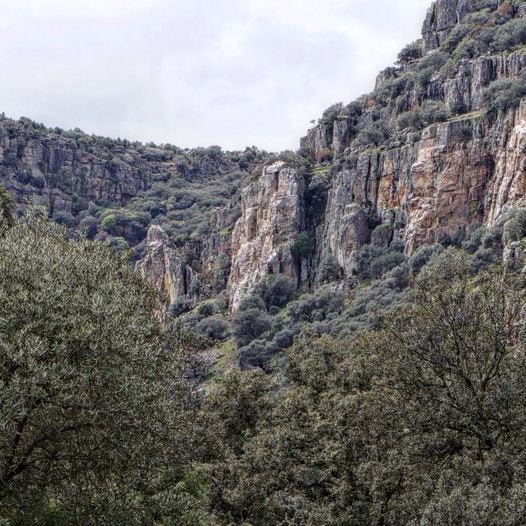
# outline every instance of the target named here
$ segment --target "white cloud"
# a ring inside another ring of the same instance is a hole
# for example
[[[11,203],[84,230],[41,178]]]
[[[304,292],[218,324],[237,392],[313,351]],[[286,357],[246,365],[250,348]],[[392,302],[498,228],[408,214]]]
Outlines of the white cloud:
[[[388,0],[187,0],[20,0],[15,3],[5,0],[0,21],[3,44],[0,53],[0,66],[3,76],[0,86],[0,110],[13,117],[27,116],[51,126],[79,127],[90,133],[189,146],[216,144],[232,149],[254,144],[272,150],[296,148],[311,119],[319,117],[325,107],[336,101],[349,101],[372,87],[376,73],[394,61],[399,48],[418,37],[421,23],[430,0],[401,0],[394,5]]]

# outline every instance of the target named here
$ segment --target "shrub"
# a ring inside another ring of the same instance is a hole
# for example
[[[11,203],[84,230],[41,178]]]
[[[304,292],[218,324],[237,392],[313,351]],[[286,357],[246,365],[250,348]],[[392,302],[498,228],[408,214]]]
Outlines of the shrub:
[[[337,118],[338,114],[342,111],[343,107],[343,103],[340,102],[332,105],[323,112],[322,119],[320,120],[327,122],[333,121]]]
[[[382,120],[370,124],[366,124],[358,133],[355,139],[355,144],[358,146],[366,146],[375,145],[377,146],[383,143],[389,136],[389,131],[387,123]]]
[[[483,92],[483,103],[492,111],[498,110],[503,111],[507,110],[519,104],[522,97],[526,96],[526,71],[518,79],[499,79],[491,83]]]
[[[229,323],[223,319],[212,317],[208,317],[198,322],[195,328],[199,333],[201,333],[214,340],[223,340],[228,337]]]
[[[256,295],[250,295],[243,298],[240,303],[238,308],[238,312],[251,309],[255,309],[259,310],[264,311],[266,308],[265,304],[262,298]]]
[[[111,233],[114,228],[116,227],[117,223],[116,217],[115,214],[110,214],[105,216],[101,223],[102,227]]]
[[[505,244],[515,241],[520,241],[525,237],[526,233],[526,209],[523,208],[513,211],[512,216],[504,225],[503,230],[503,240]]]
[[[244,310],[239,310],[235,315],[232,325],[232,331],[236,344],[239,348],[247,345],[268,331],[271,327],[270,319],[265,311],[257,308],[249,308]]]
[[[282,308],[289,302],[294,293],[295,289],[294,283],[292,281],[289,277],[282,275],[272,275],[267,277],[258,284],[253,292],[261,297],[265,303],[267,310],[269,310],[273,307]]]
[[[402,253],[398,252],[389,252],[372,260],[369,271],[372,278],[379,278],[405,261],[405,257]]]
[[[390,270],[406,260],[401,251],[403,248],[393,244],[391,247],[382,247],[369,244],[363,246],[355,253],[353,265],[353,273],[363,280],[376,279],[382,276],[382,274]]]
[[[422,57],[423,51],[422,43],[420,40],[409,44],[401,50],[397,58],[397,63],[401,65],[409,63]]]
[[[336,259],[332,256],[327,256],[321,263],[319,268],[318,279],[319,283],[330,283],[338,280],[342,278],[342,270]]]
[[[115,249],[120,252],[123,252],[129,250],[129,246],[126,240],[122,237],[116,236],[118,237],[110,237],[107,241],[109,245]]]
[[[169,312],[170,316],[174,317],[178,317],[185,313],[189,312],[193,308],[194,304],[192,300],[188,298],[182,297],[178,297],[174,303],[169,306]]]
[[[400,114],[397,119],[397,125],[400,130],[407,128],[420,129],[434,123],[447,121],[448,117],[448,111],[446,106],[443,102],[433,101],[426,101],[422,106],[414,109],[414,110]]]
[[[491,49],[497,52],[501,52],[506,50],[510,50],[519,45],[522,45],[526,43],[526,19],[522,18],[511,20],[507,23],[497,28],[491,44]]]
[[[197,310],[198,310],[199,315],[206,317],[209,317],[213,315],[215,311],[214,305],[211,303],[207,302],[200,305]]]
[[[293,256],[298,259],[302,259],[307,258],[311,254],[312,248],[312,242],[310,234],[307,232],[302,232],[292,244],[290,250]]]
[[[343,306],[343,296],[339,293],[329,290],[323,290],[313,294],[306,294],[296,301],[291,303],[288,307],[287,311],[291,319],[294,323],[301,322],[307,322],[320,321],[325,319],[332,313],[340,313]]]
[[[239,349],[237,359],[241,369],[245,370],[260,368],[267,371],[268,363],[274,354],[275,354],[272,348],[266,342],[257,340]]]
[[[308,185],[305,198],[306,202],[307,212],[309,217],[314,217],[324,211],[326,204],[329,183],[326,176],[321,174],[314,174]]]
[[[434,244],[436,245],[420,247],[408,260],[408,264],[412,275],[417,275],[424,266],[434,257],[439,254],[443,251],[443,246],[438,244]]]

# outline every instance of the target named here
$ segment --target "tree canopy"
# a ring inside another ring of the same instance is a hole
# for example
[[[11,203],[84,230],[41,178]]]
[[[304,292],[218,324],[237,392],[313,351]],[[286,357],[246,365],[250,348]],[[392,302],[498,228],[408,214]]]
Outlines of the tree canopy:
[[[186,365],[185,346],[177,336],[167,331],[153,315],[159,304],[156,292],[132,271],[124,258],[116,256],[108,246],[83,239],[69,240],[65,229],[34,216],[17,223],[5,233],[0,243],[0,520],[7,524],[155,524],[168,517],[163,524],[194,524],[197,516],[192,501],[198,498],[189,469],[192,436],[190,403],[191,393],[183,375]]]

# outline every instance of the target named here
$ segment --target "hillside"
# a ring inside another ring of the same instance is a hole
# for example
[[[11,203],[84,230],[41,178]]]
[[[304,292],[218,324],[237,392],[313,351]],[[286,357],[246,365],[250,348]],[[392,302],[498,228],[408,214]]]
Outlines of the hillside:
[[[177,317],[181,325],[223,343],[238,331],[234,315],[247,297],[260,296],[265,304],[250,308],[257,330],[236,340],[240,361],[247,366],[268,364],[268,359],[293,341],[311,315],[294,315],[302,303],[316,303],[318,332],[349,333],[349,317],[358,328],[367,323],[368,302],[350,316],[364,286],[370,287],[398,272],[397,294],[407,281],[407,268],[422,256],[449,246],[470,246],[483,265],[510,253],[510,240],[497,233],[493,242],[483,242],[484,232],[499,231],[525,200],[526,101],[526,6],[523,2],[439,0],[429,9],[420,39],[401,50],[397,65],[380,73],[373,91],[354,102],[331,106],[302,140],[298,154],[273,155],[251,148],[235,153],[222,152],[218,147],[189,150],[92,137],[77,131],[51,130],[27,120],[0,120],[0,176],[22,210],[31,202],[46,206],[52,219],[72,229],[83,229],[91,239],[104,240],[120,250],[132,249],[133,264],[165,294],[168,315]],[[390,304],[391,294],[380,292],[370,294],[374,303]]]
[[[526,524],[526,119],[526,3],[521,0],[436,0],[428,11],[421,38],[401,51],[396,65],[380,73],[373,90],[352,103],[331,105],[301,141],[299,151],[274,154],[251,147],[241,152],[224,152],[218,147],[185,150],[169,145],[146,145],[47,128],[28,119],[0,118],[0,397],[0,526],[520,526]]]

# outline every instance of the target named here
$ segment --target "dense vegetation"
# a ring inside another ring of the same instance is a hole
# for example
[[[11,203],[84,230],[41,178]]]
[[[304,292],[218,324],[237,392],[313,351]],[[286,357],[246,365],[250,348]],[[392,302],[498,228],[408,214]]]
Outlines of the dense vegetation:
[[[200,497],[192,491],[192,480],[187,480],[193,429],[188,425],[193,394],[183,376],[188,367],[191,342],[163,328],[153,314],[160,304],[156,292],[131,271],[127,261],[114,255],[108,246],[83,239],[69,241],[65,229],[39,218],[37,214],[5,230],[0,241],[0,473],[0,523],[7,525],[155,524],[168,514],[172,519],[165,524],[192,524],[201,514],[192,503]]]
[[[133,249],[135,258],[141,257],[148,226],[153,223],[161,225],[179,247],[183,247],[190,254],[193,246],[209,232],[211,218],[218,207],[231,206],[229,225],[236,219],[235,197],[238,190],[247,180],[254,168],[274,157],[252,146],[241,152],[226,152],[216,145],[207,148],[183,149],[169,144],[163,145],[148,144],[88,135],[79,130],[67,131],[57,128],[52,129],[23,117],[17,122],[0,115],[0,140],[6,147],[3,161],[0,165],[0,175],[17,200],[18,213],[23,214],[29,203],[46,207],[50,218],[70,229],[84,230],[89,239],[105,241],[120,250]],[[35,165],[34,160],[43,148],[45,152]]]
[[[476,230],[459,248],[429,248],[373,279],[363,293],[376,307],[361,311],[359,293],[350,304],[328,292],[288,302],[292,287],[282,279],[268,280],[240,310],[236,324],[240,346],[270,328],[276,315],[297,321],[300,337],[294,345],[288,338],[280,364],[267,375],[260,370],[233,370],[208,381],[205,398],[196,395],[189,380],[197,366],[194,342],[157,321],[158,297],[108,246],[81,238],[69,241],[66,230],[38,217],[38,211],[12,224],[12,204],[2,196],[3,229],[0,244],[0,375],[0,425],[0,521],[9,526],[36,524],[266,525],[385,524],[522,524],[524,520],[523,442],[526,436],[523,407],[526,402],[524,338],[524,279],[519,264],[493,265],[503,241],[519,243],[526,233],[525,214],[519,210],[493,231]]]
[[[526,366],[523,335],[524,292],[522,279],[497,267],[475,274],[471,257],[451,248],[423,269],[409,295],[410,301],[387,315],[379,327],[348,340],[324,336],[298,343],[287,353],[288,361],[283,377],[276,378],[278,386],[256,374],[230,373],[207,401],[227,422],[227,449],[225,459],[212,467],[215,492],[212,504],[223,524],[306,524],[310,525],[389,524],[464,524],[477,525],[524,523],[524,462],[522,444],[526,428],[522,409],[526,394],[523,377]]]
[[[526,210],[512,209],[490,228],[474,225],[407,255],[395,232],[400,227],[369,215],[369,241],[355,252],[352,271],[342,287],[342,271],[336,261],[321,261],[314,287],[301,289],[284,275],[268,275],[247,295],[233,315],[224,290],[230,263],[227,253],[214,262],[216,288],[207,295],[180,297],[164,316],[161,297],[132,270],[131,262],[144,254],[146,230],[153,223],[161,225],[182,260],[198,273],[202,246],[214,234],[227,241],[238,214],[239,193],[258,166],[281,158],[304,169],[306,225],[288,247],[295,260],[309,264],[315,250],[315,225],[326,207],[331,178],[341,167],[355,167],[362,152],[418,140],[424,127],[453,118],[459,120],[460,140],[472,138],[474,126],[462,124],[472,108],[434,88],[455,77],[464,61],[485,55],[521,53],[526,42],[526,19],[516,17],[520,2],[485,0],[457,25],[436,51],[425,54],[422,40],[412,43],[399,54],[397,66],[384,71],[374,91],[349,105],[335,104],[324,112],[321,123],[347,120],[350,149],[331,166],[311,167],[309,159],[288,152],[276,157],[253,147],[241,152],[224,152],[218,147],[189,150],[89,136],[79,131],[50,130],[25,118],[16,122],[0,117],[0,139],[7,145],[0,174],[16,192],[17,203],[0,187],[0,526],[135,526],[297,526],[422,525],[518,526],[526,523],[525,418],[526,391],[525,300]],[[514,107],[526,94],[525,73],[487,83],[481,93],[482,113],[491,118]],[[25,152],[44,143],[46,154],[38,166],[29,166]],[[74,165],[84,191],[73,188],[68,166]],[[128,178],[143,184],[135,193],[124,191]],[[100,188],[87,188],[90,176],[99,177]],[[223,216],[214,224],[219,207]]]

